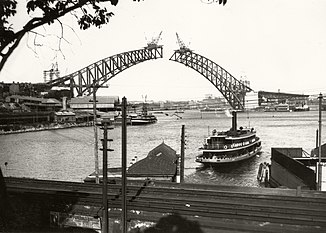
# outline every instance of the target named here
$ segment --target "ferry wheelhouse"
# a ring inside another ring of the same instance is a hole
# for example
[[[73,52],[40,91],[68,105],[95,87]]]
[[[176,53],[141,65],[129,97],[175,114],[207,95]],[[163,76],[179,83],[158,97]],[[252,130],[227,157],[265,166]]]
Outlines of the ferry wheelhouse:
[[[260,138],[256,136],[256,131],[252,128],[245,128],[241,127],[237,130],[237,118],[236,111],[232,111],[232,128],[227,131],[223,131],[219,132],[214,129],[209,137],[206,138],[203,147],[199,149],[203,152],[197,156],[195,161],[200,163],[213,165],[218,164],[227,164],[234,163],[251,158],[261,151],[261,143]]]

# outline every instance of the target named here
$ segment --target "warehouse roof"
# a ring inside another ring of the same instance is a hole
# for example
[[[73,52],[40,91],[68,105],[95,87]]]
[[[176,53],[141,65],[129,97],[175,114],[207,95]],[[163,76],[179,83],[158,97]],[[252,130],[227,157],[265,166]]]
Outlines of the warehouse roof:
[[[147,157],[137,162],[128,168],[128,174],[130,175],[135,174],[139,175],[156,176],[172,176],[176,174],[177,164],[176,165],[177,158],[176,151],[174,150],[163,142],[161,144],[149,152]]]

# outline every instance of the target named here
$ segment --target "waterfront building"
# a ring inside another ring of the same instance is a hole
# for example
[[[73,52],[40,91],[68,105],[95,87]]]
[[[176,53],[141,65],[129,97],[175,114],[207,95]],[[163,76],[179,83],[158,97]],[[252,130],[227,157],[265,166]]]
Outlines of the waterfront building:
[[[206,111],[210,111],[210,110],[214,111],[216,110],[220,110],[224,109],[229,108],[229,104],[227,103],[226,102],[225,98],[221,96],[219,97],[212,97],[214,96],[210,94],[206,94],[204,99],[200,101],[197,102],[197,107],[202,110]]]
[[[49,99],[41,98],[26,96],[15,95],[11,95],[11,96],[6,97],[5,102],[8,103],[13,103],[17,106],[21,106],[21,109],[26,108],[26,112],[28,110],[32,112],[54,111],[58,111],[62,107],[62,103],[59,101],[55,99],[51,98]]]
[[[245,99],[245,108],[248,109],[257,109],[259,107],[258,92],[252,92],[254,91],[247,93],[246,92]]]
[[[57,123],[75,123],[76,121],[76,115],[75,113],[68,110],[61,110],[63,111],[55,112],[54,117],[54,121]]]
[[[258,94],[258,102],[259,106],[269,111],[278,111],[280,108],[280,111],[285,111],[285,104],[289,106],[286,108],[286,112],[291,110],[295,111],[296,108],[302,108],[308,104],[309,100],[309,95],[300,94],[296,94],[279,92],[273,92],[259,91]]]
[[[317,186],[318,179],[317,170],[319,158],[318,147],[312,150],[310,155],[305,151],[301,148],[297,147],[298,148],[272,148],[271,153],[271,164],[268,169],[268,173],[271,176],[267,179],[271,187],[286,187],[292,189],[299,189],[316,190]],[[321,161],[324,165],[326,160],[325,154],[326,148],[325,144],[321,146]],[[321,183],[322,183],[322,191],[326,191],[326,176],[322,175]],[[326,171],[326,166],[322,165],[322,174]]]
[[[0,131],[2,130],[6,131],[13,130],[19,130],[26,127],[27,126],[33,126],[52,123],[54,119],[54,115],[53,112],[7,112],[5,113],[1,113],[0,116]]]
[[[120,101],[118,96],[97,96],[96,99],[96,107],[98,111],[108,112],[109,111],[116,111],[119,105],[120,105]],[[84,97],[80,97],[72,98],[70,101],[70,108],[74,111],[93,111],[93,97],[91,96],[82,96]]]

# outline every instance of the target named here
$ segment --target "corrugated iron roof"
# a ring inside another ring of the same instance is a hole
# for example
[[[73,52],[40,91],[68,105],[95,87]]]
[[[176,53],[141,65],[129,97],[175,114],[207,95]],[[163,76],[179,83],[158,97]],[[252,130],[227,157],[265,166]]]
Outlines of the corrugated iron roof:
[[[176,162],[177,158],[176,151],[174,150],[163,142],[158,146],[148,153],[148,156],[129,167],[128,174],[143,175],[149,175],[149,176],[153,175],[172,176],[176,174],[177,165]]]

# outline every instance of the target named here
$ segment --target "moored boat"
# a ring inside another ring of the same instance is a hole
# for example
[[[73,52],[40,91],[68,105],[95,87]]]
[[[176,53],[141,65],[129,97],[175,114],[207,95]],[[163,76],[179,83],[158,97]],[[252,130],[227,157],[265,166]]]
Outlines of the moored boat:
[[[149,114],[131,114],[130,117],[131,125],[144,125],[148,124],[155,123],[157,122],[157,118],[153,115]]]
[[[237,118],[236,111],[232,111],[232,128],[227,131],[223,131],[219,132],[214,129],[209,137],[206,138],[203,147],[199,149],[201,150],[201,154],[197,156],[195,161],[200,163],[209,165],[228,164],[239,162],[250,158],[258,154],[261,150],[261,143],[260,138],[256,136],[256,131],[252,128],[245,128],[241,127],[237,130]]]
[[[128,116],[130,117],[131,125],[143,125],[155,123],[157,122],[157,120],[156,116],[149,113],[148,114],[147,108],[145,104],[144,102],[142,111],[141,113],[137,113],[131,114]]]

